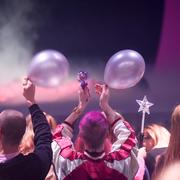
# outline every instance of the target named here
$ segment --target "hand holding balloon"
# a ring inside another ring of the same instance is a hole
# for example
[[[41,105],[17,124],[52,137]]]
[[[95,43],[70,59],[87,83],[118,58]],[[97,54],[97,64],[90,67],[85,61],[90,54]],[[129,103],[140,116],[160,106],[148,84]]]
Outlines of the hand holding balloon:
[[[42,51],[36,54],[33,58],[29,68],[28,77],[32,80],[34,84],[41,86],[48,87],[53,87],[57,86],[64,81],[65,78],[67,77],[69,69],[69,64],[67,60],[64,55],[57,51],[53,50],[44,50],[46,51]]]
[[[131,50],[122,50],[113,55],[109,60],[106,65],[104,73],[104,81],[107,83],[109,87],[116,89],[124,89],[132,87],[138,83],[143,76],[145,69],[145,63],[143,58],[138,52]]]

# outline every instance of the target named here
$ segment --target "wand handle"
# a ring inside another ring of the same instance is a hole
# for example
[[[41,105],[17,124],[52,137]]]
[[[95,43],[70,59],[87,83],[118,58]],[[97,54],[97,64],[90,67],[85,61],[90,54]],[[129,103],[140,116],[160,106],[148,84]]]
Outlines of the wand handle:
[[[139,145],[138,143],[139,148],[143,147],[143,145],[144,133],[140,133],[139,138]]]
[[[145,113],[143,110],[142,115],[141,128],[140,134],[139,137],[139,148],[143,147],[143,143],[144,133],[144,129],[145,117]]]
[[[143,135],[144,129],[145,117],[145,112],[143,110],[142,115],[141,128],[141,132]]]

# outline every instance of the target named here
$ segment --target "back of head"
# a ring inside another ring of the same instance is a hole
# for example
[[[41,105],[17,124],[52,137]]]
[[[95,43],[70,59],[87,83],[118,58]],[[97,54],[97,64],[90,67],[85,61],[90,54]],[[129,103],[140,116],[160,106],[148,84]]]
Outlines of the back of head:
[[[14,110],[5,110],[0,113],[0,130],[2,137],[2,143],[4,143],[12,146],[16,145],[20,145],[19,144],[22,138],[25,131],[26,125],[26,123],[25,118],[24,118],[22,113],[18,111]]]
[[[108,132],[108,123],[106,119],[102,113],[98,111],[91,111],[86,114],[85,115],[82,119],[79,125],[80,134],[79,132],[80,137],[82,137],[86,144],[88,148],[93,149],[97,149],[101,147],[104,143],[104,141]]]
[[[30,114],[29,113],[26,117],[26,130],[34,131],[33,130],[32,119]]]
[[[43,112],[45,115],[49,125],[51,129],[51,131],[54,131],[57,125],[57,123],[54,117],[51,115],[45,112]]]
[[[158,124],[151,124],[147,126],[144,130],[145,136],[150,136],[153,141],[153,144],[152,148],[158,148],[167,147],[169,143],[170,135],[169,131],[163,126]]]
[[[29,113],[26,117],[26,128],[25,132],[21,141],[21,143],[19,147],[20,152],[24,154],[25,155],[26,155],[34,151],[34,133],[33,128],[32,119],[30,114]]]
[[[176,131],[176,133],[180,134],[180,105],[179,105],[177,106],[176,106],[172,114],[171,121],[171,131]]]
[[[22,139],[20,146],[20,152],[26,155],[34,151],[35,146],[34,143],[34,133],[33,128],[32,119],[30,114],[29,113],[26,117],[26,131]],[[56,127],[57,125],[55,118],[49,114],[48,114],[45,112],[43,112],[46,117],[46,118],[51,129],[52,132]]]
[[[57,124],[57,123],[54,117],[51,115],[45,112],[43,112],[46,117],[47,120],[50,127],[52,131],[56,128]],[[33,133],[33,128],[31,115],[29,113],[26,117],[26,128],[32,131]]]
[[[155,146],[156,148],[167,147],[169,143],[170,135],[169,131],[163,126],[161,125],[156,124],[152,124],[151,126],[153,131],[154,131],[154,133],[156,137],[156,144]]]
[[[170,141],[167,152],[166,157],[166,163],[176,160],[180,160],[180,140],[179,142],[180,136],[180,105],[179,105],[177,106],[176,106],[172,114],[171,121],[171,134]]]

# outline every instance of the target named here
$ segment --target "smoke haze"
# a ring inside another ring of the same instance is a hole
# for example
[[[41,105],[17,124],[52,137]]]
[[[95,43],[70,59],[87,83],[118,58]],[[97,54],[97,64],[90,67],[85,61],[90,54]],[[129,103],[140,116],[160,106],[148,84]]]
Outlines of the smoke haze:
[[[34,25],[32,17],[33,8],[33,4],[28,0],[22,0],[24,1],[16,0],[6,0],[0,8],[0,85],[11,81],[17,79],[26,74],[28,64],[29,60],[32,56],[34,40],[35,40]]]

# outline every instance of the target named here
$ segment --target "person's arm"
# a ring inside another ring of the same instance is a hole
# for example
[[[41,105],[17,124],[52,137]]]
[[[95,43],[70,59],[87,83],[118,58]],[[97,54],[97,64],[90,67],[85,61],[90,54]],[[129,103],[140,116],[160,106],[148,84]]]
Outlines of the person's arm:
[[[116,140],[113,144],[111,152],[109,157],[113,159],[113,160],[122,161],[127,161],[124,165],[125,166],[122,170],[126,169],[124,173],[125,173],[127,177],[130,177],[127,179],[133,179],[134,176],[137,171],[138,167],[137,154],[136,156],[137,150],[136,143],[137,143],[135,135],[135,131],[132,128],[129,123],[124,120],[123,116],[115,111],[109,104],[109,89],[107,85],[103,85],[97,84],[96,87],[96,91],[100,96],[99,103],[102,110],[106,115],[108,121]]]
[[[102,110],[105,114],[108,122],[113,131],[113,135],[114,134],[116,138],[116,142],[112,145],[113,150],[116,150],[121,147],[125,146],[129,145],[130,146],[135,146],[136,142],[135,133],[131,126],[130,127],[129,123],[124,120],[123,116],[113,109],[109,104],[109,89],[107,85],[103,84],[103,85],[98,84],[94,87],[96,87],[96,92],[100,95],[99,104]],[[115,145],[118,144],[118,147],[115,148]]]
[[[119,149],[121,147],[119,146],[124,147],[122,146],[125,142],[128,145],[134,146],[136,142],[135,136],[135,132],[134,131],[129,124],[129,123],[126,122],[121,114],[117,113],[117,111],[113,110],[113,109],[109,104],[109,89],[107,85],[103,84],[104,85],[98,84],[96,84],[95,89],[96,89],[96,93],[100,95],[99,102],[99,104],[102,110],[105,114],[108,122],[111,128],[112,128],[113,134],[116,138],[116,142],[113,144],[112,149],[114,151]]]
[[[78,163],[76,163],[76,165],[73,163],[71,163],[71,160],[78,158],[78,162],[80,162],[81,153],[74,151],[74,147],[71,139],[73,135],[73,126],[75,122],[79,117],[84,110],[88,102],[89,98],[89,90],[87,86],[83,89],[80,86],[79,95],[79,101],[78,105],[70,114],[65,120],[63,123],[58,125],[53,134],[53,140],[52,144],[53,154],[53,162],[55,169],[55,171],[57,175],[60,179],[64,177],[64,171],[68,171],[62,168],[65,166],[61,165],[67,162],[64,160],[70,159],[70,161],[68,163],[68,167],[69,169],[73,168],[78,165]]]
[[[83,112],[87,105],[89,100],[90,94],[89,95],[89,90],[87,86],[85,86],[83,90],[82,87],[80,87],[78,93],[79,97],[79,101],[78,106],[75,107],[70,115],[66,118],[64,122],[72,126],[73,126],[75,122]]]
[[[35,87],[32,83],[28,78],[25,78],[23,84],[23,94],[27,102],[32,119],[33,128],[34,132],[34,140],[35,148],[34,153],[40,158],[42,166],[42,176],[45,177],[49,170],[51,164],[52,158],[52,154],[51,145],[52,137],[51,133],[50,128],[47,121],[45,116],[35,101]]]
[[[122,115],[118,113],[113,109],[112,108],[109,104],[109,89],[107,85],[106,84],[100,85],[102,84],[97,84],[96,83],[95,88],[96,93],[100,95],[99,102],[100,107],[105,114],[109,124],[112,125],[117,121],[119,120],[123,120],[124,119]]]
[[[89,94],[89,90],[87,86],[83,89],[82,90],[81,86],[78,92],[79,96],[79,101],[78,106],[74,108],[74,109],[70,114],[64,121],[62,124],[58,125],[53,134],[53,139],[58,145],[58,150],[59,148],[62,154],[63,154],[63,150],[65,150],[67,152],[68,149],[72,147],[72,144],[71,139],[73,135],[73,132],[74,124],[76,121],[80,116],[83,112],[88,103],[90,95]]]

